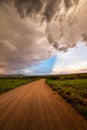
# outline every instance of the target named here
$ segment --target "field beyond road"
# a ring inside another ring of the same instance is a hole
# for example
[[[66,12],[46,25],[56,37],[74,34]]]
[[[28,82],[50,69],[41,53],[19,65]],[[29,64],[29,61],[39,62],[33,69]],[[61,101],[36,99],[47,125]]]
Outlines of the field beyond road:
[[[61,96],[62,96],[63,100],[64,99],[76,109],[86,120],[87,118],[87,78],[85,79],[66,79],[62,80],[56,79],[51,80],[53,79],[48,79],[46,80],[47,84]]]
[[[87,121],[82,118],[78,113],[59,96],[46,84],[44,79],[42,79],[37,81],[36,81],[22,86],[12,90],[0,95],[0,130],[87,130]]]
[[[21,86],[21,85],[29,83],[34,81],[38,79],[37,77],[32,78],[28,77],[4,77],[2,78],[1,76],[0,81],[0,94],[4,92],[9,90],[14,89],[17,87]]]

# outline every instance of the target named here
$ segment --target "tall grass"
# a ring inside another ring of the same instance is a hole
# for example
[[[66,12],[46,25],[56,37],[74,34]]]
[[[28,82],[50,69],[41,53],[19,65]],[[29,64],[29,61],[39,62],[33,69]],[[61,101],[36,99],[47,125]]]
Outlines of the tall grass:
[[[81,113],[87,120],[87,79],[81,79],[65,80],[55,80],[47,79],[47,82],[49,86],[50,86],[59,94],[69,103],[75,108],[77,109],[79,113]]]
[[[0,93],[1,93],[8,90],[12,89],[24,84],[32,82],[38,79],[36,78],[12,78],[8,77],[10,78],[1,78],[0,81]]]

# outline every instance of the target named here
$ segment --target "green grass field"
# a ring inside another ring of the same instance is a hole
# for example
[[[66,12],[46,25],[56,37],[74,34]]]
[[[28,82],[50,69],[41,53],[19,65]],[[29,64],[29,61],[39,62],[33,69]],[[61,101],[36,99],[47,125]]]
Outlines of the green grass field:
[[[77,109],[79,113],[81,113],[87,120],[87,79],[80,79],[64,80],[57,80],[47,79],[47,81],[46,81],[49,86],[50,86],[60,95],[69,103],[75,108]]]
[[[32,82],[38,79],[36,78],[19,78],[21,77],[17,78],[16,77],[12,78],[9,78],[11,77],[7,78],[1,78],[0,81],[0,93],[1,93],[5,91],[15,88],[24,84]]]

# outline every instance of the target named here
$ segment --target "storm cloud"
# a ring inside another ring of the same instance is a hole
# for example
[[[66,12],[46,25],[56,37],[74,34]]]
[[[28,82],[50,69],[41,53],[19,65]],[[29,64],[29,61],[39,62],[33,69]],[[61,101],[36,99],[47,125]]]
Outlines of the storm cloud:
[[[79,0],[0,0],[0,2],[1,4],[6,3],[10,5],[14,4],[14,5],[17,9],[17,10],[19,13],[21,17],[26,17],[24,16],[28,15],[32,17],[35,16],[39,14],[42,16],[42,19],[45,18],[48,20],[46,21],[51,21],[56,14],[60,12],[61,8],[60,10],[61,3],[63,3],[63,7],[64,5],[66,11],[68,11],[71,7],[75,6],[76,8],[77,4],[78,6]]]
[[[0,7],[0,65],[1,63],[0,68],[1,68],[4,69],[6,73],[10,72],[13,73],[17,71],[17,72],[23,70],[21,69],[27,68],[30,66],[34,64],[36,64],[40,61],[48,58],[54,54],[55,52],[55,51],[52,46],[49,46],[49,43],[46,37],[45,36],[44,29],[40,27],[40,25],[36,22],[30,19],[31,18],[21,19],[17,13],[17,12],[14,7],[11,7],[7,5],[4,5]],[[4,67],[2,68],[2,64]]]
[[[6,73],[10,72],[12,73],[17,71],[17,72],[34,64],[38,64],[38,62],[42,60],[47,59],[53,55],[55,55],[56,50],[61,51],[66,51],[70,48],[75,47],[78,42],[81,41],[87,42],[87,25],[86,27],[87,20],[86,16],[87,8],[87,1],[85,0],[33,0],[0,0],[0,68],[1,72],[6,72]]]

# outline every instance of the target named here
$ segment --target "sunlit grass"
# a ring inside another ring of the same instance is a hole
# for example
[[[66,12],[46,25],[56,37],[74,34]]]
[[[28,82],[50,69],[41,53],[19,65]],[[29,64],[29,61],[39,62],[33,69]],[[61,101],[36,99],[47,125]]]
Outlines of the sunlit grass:
[[[48,85],[49,85],[59,94],[69,103],[75,108],[83,115],[87,118],[87,79],[81,79],[65,80],[60,81],[62,80],[54,80],[48,79],[47,81]]]
[[[38,79],[34,78],[19,78],[21,77],[17,78],[12,78],[8,77],[10,78],[1,78],[0,81],[0,93],[1,93],[8,90],[13,89],[24,84],[32,82]]]

